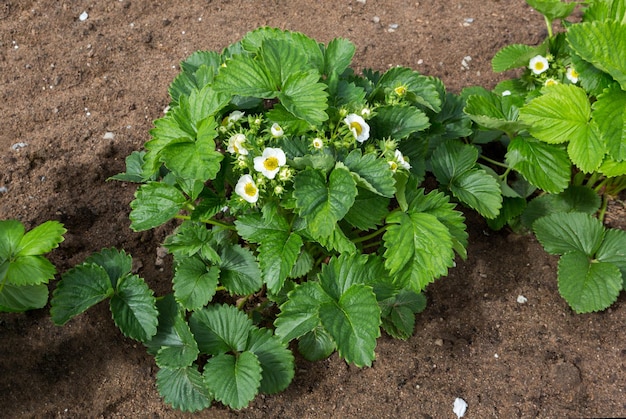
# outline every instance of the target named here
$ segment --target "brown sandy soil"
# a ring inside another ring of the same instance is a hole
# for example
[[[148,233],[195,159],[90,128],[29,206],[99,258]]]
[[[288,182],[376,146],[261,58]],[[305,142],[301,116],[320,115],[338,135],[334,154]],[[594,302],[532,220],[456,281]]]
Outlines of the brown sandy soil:
[[[65,242],[49,255],[61,273],[102,247],[124,248],[135,257],[140,274],[162,295],[169,289],[171,261],[156,264],[156,252],[169,227],[141,234],[129,230],[128,212],[135,187],[104,179],[124,170],[124,157],[143,146],[153,122],[168,104],[167,87],[178,71],[177,64],[197,49],[221,49],[260,25],[269,25],[303,32],[324,43],[337,36],[351,39],[358,47],[353,67],[381,70],[401,64],[441,78],[451,92],[473,84],[491,88],[502,76],[491,73],[490,60],[498,49],[510,43],[537,43],[545,37],[544,19],[521,0],[450,0],[432,1],[396,0],[338,1],[273,0],[133,0],[85,1],[1,0],[0,5],[0,182],[0,218],[19,218],[29,229],[51,218],[63,222],[68,230]],[[383,335],[377,348],[377,360],[372,368],[356,369],[334,356],[317,364],[298,360],[295,380],[286,392],[273,396],[257,397],[250,407],[235,413],[217,404],[197,417],[288,418],[455,418],[451,408],[457,396],[469,402],[466,418],[626,417],[626,302],[623,295],[611,309],[597,314],[575,315],[556,292],[556,258],[547,256],[533,238],[505,232],[491,233],[479,219],[468,212],[469,258],[427,289],[429,307],[419,316],[415,335],[404,343]],[[163,404],[155,388],[156,365],[141,345],[124,338],[113,325],[107,305],[101,304],[60,328],[52,325],[47,308],[25,314],[0,314],[0,417],[183,417]],[[608,219],[624,228],[624,206],[617,201],[612,204]],[[516,302],[519,294],[529,299],[524,305]],[[83,10],[89,14],[85,22],[78,19]]]

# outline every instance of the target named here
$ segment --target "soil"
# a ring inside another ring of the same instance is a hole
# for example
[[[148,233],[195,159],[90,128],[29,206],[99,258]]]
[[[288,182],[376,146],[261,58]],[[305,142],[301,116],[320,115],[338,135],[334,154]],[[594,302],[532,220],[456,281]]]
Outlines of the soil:
[[[336,37],[350,38],[357,46],[353,68],[383,70],[400,64],[442,79],[450,92],[474,85],[490,88],[506,75],[491,73],[490,60],[501,47],[514,43],[537,44],[546,36],[543,18],[522,0],[441,1],[389,0],[265,0],[133,0],[87,1],[0,0],[0,218],[19,218],[29,229],[49,219],[62,221],[68,230],[65,242],[48,256],[61,273],[104,247],[124,248],[134,256],[137,269],[159,295],[169,291],[172,260],[156,255],[170,225],[152,232],[134,233],[129,228],[129,205],[136,187],[105,179],[124,170],[124,158],[149,139],[149,130],[168,104],[167,87],[178,71],[178,63],[197,49],[220,50],[262,24],[300,31],[324,43]],[[489,230],[480,219],[468,210],[469,258],[427,289],[429,307],[418,316],[415,335],[405,342],[382,335],[373,367],[360,369],[347,365],[335,355],[315,364],[298,359],[295,380],[283,394],[257,397],[248,408],[233,412],[219,404],[195,416],[217,418],[454,418],[453,402],[459,396],[469,403],[466,418],[626,417],[626,301],[623,295],[605,312],[576,316],[558,294],[556,280],[556,258],[546,254],[533,237]],[[23,314],[0,314],[0,417],[187,417],[163,404],[155,388],[156,365],[142,345],[123,337],[113,324],[107,304],[102,303],[59,328],[52,325],[48,308]],[[607,218],[612,226],[626,227],[624,203],[613,201]],[[524,304],[516,302],[520,295],[528,299]]]

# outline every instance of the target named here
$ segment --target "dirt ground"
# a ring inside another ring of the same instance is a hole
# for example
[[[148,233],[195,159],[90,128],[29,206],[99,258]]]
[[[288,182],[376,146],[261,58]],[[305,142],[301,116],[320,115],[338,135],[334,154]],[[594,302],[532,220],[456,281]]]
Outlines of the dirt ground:
[[[355,70],[369,67],[380,71],[399,64],[442,79],[451,92],[473,84],[491,88],[502,76],[491,73],[490,60],[498,49],[510,43],[539,43],[546,34],[543,18],[520,0],[448,0],[432,1],[384,0],[265,0],[73,0],[0,0],[0,218],[19,218],[29,229],[49,219],[62,221],[68,230],[65,242],[49,256],[62,272],[103,247],[116,246],[133,254],[140,273],[158,293],[168,292],[172,262],[157,263],[156,251],[167,232],[167,226],[154,232],[134,233],[129,229],[129,205],[136,187],[104,179],[124,170],[124,158],[149,138],[149,130],[168,103],[167,87],[178,71],[178,63],[197,49],[219,50],[242,37],[246,32],[264,24],[299,31],[323,42],[342,36],[356,43]],[[196,417],[241,418],[454,418],[453,403],[458,396],[469,402],[466,418],[503,418],[626,417],[626,299],[622,296],[611,309],[598,314],[575,315],[556,291],[556,258],[546,255],[534,239],[505,231],[495,233],[468,211],[469,258],[427,289],[428,309],[418,316],[415,335],[404,343],[382,335],[377,348],[377,359],[372,368],[359,369],[345,364],[336,355],[317,364],[298,359],[296,377],[287,391],[275,396],[257,397],[249,407],[235,413],[217,404]],[[107,304],[101,304],[62,327],[53,326],[47,308],[24,314],[0,314],[0,416],[9,418],[50,417],[187,417],[165,406],[155,388],[156,365],[141,345],[124,338],[113,324]],[[616,200],[608,213],[611,225],[626,227],[623,204]],[[520,294],[528,299],[524,305],[516,302]]]

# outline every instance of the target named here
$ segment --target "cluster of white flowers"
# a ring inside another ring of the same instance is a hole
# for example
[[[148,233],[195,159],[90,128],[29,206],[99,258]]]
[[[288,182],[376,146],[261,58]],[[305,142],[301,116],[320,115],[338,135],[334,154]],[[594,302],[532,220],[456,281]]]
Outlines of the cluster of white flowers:
[[[537,55],[530,59],[528,67],[534,75],[539,76],[543,74],[545,78],[543,81],[543,86],[552,86],[559,84],[559,80],[555,78],[555,74],[559,74],[558,70],[547,73],[551,68],[550,61],[548,58],[541,55]],[[565,76],[570,83],[577,84],[579,80],[579,74],[572,66],[566,67]]]

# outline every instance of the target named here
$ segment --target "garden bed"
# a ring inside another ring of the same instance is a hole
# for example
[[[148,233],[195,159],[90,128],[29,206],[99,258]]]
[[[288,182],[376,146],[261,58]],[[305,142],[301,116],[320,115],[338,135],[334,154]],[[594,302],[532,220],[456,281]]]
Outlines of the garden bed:
[[[218,50],[241,38],[248,31],[264,25],[300,31],[324,43],[336,37],[348,38],[357,46],[354,69],[367,67],[382,71],[399,64],[442,79],[448,90],[458,93],[463,87],[476,85],[492,88],[503,76],[491,72],[490,60],[501,47],[514,43],[536,44],[545,38],[544,18],[520,0],[478,2],[334,1],[233,1],[159,2],[125,0],[96,4],[85,2],[3,2],[0,11],[0,66],[2,77],[2,126],[0,138],[0,218],[19,218],[29,229],[49,219],[61,221],[68,230],[65,241],[49,257],[62,273],[104,247],[125,248],[134,258],[137,271],[159,295],[170,290],[171,259],[157,250],[174,223],[143,234],[130,231],[128,215],[135,185],[104,181],[124,169],[124,158],[148,139],[153,120],[161,117],[169,101],[166,88],[179,70],[178,63],[197,49]],[[377,358],[371,368],[357,369],[336,357],[313,364],[298,358],[294,381],[284,393],[256,398],[248,408],[235,412],[218,405],[202,413],[209,417],[451,417],[454,398],[461,397],[469,403],[467,417],[596,417],[625,415],[626,360],[624,296],[605,312],[576,316],[556,291],[556,257],[547,255],[533,237],[489,230],[480,217],[466,211],[469,238],[468,261],[459,260],[450,275],[427,287],[428,308],[418,316],[415,335],[405,342],[382,335],[376,350]],[[185,416],[165,406],[155,388],[156,365],[143,346],[123,337],[113,323],[105,303],[60,327],[52,325],[48,308],[24,314],[0,314],[0,410],[10,417],[44,417]],[[624,204],[613,201],[606,218],[611,227],[626,228]]]

